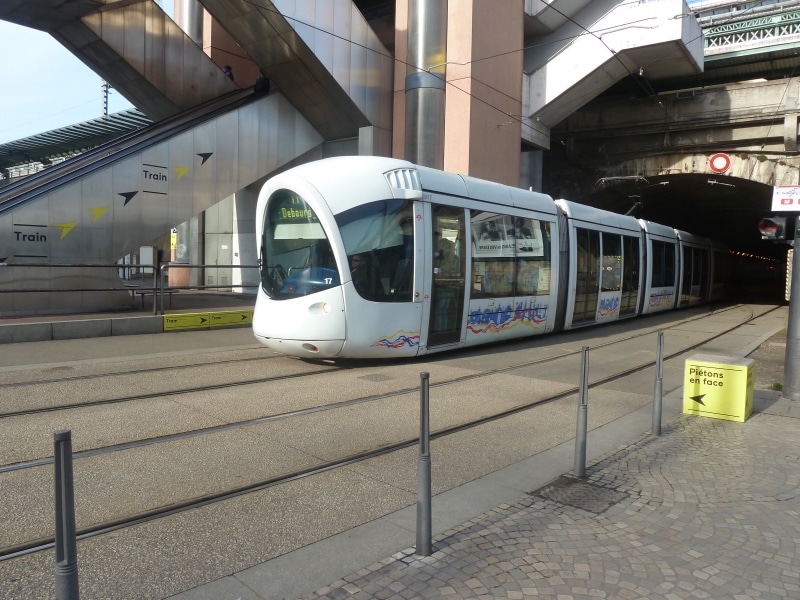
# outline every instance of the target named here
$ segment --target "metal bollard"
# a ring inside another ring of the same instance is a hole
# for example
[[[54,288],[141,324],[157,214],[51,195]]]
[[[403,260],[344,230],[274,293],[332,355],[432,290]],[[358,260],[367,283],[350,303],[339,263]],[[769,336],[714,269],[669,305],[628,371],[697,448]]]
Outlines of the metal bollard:
[[[654,390],[654,398],[652,422],[651,434],[657,436],[661,436],[662,414],[663,375],[663,364],[664,336],[663,332],[658,332],[658,340],[656,364],[656,374]]]
[[[588,413],[588,356],[589,348],[585,345],[582,349],[581,372],[578,411],[577,416],[576,441],[574,463],[574,475],[581,478],[585,477],[586,453]]]
[[[55,495],[55,596],[56,600],[79,600],[76,532],[74,498],[73,467],[71,430],[59,430],[54,433]]]
[[[429,441],[430,437],[429,414],[429,373],[423,372],[421,376],[420,419],[420,449],[418,463],[418,484],[417,507],[416,540],[416,554],[429,557],[432,553],[432,511],[431,463]]]

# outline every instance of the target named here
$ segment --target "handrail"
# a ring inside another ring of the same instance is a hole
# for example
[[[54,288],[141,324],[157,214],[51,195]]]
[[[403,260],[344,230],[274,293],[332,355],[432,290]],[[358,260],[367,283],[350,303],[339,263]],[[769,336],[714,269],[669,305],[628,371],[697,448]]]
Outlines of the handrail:
[[[198,286],[165,286],[166,271],[173,267],[195,269],[212,268],[234,268],[243,269],[260,268],[260,265],[236,265],[214,264],[201,264],[197,265],[182,263],[164,263],[159,266],[158,283],[158,303],[159,310],[156,309],[156,298],[154,294],[154,303],[153,314],[164,314],[164,290],[170,290],[193,289],[214,289],[247,288],[258,287],[257,285],[249,284],[202,285]]]
[[[25,269],[47,268],[92,269],[90,268],[123,270],[136,269],[152,269],[152,285],[134,285],[125,283],[126,279],[121,277],[122,287],[79,287],[39,288],[5,288],[0,285],[0,294],[15,293],[92,292],[153,292],[153,315],[164,314],[164,294],[169,292],[183,290],[224,289],[235,289],[257,288],[258,284],[254,283],[250,284],[245,283],[237,284],[209,285],[165,286],[165,273],[172,267],[195,269],[225,268],[230,269],[258,269],[259,265],[194,264],[174,263],[164,263],[157,265],[150,263],[113,263],[0,263],[0,269],[16,268]],[[145,281],[143,276],[141,282]]]
[[[121,159],[194,126],[232,108],[252,102],[255,98],[251,89],[235,91],[141,129],[134,131],[73,157],[54,166],[26,177],[19,181],[0,188],[0,214],[14,208],[27,200],[65,184],[94,170]]]

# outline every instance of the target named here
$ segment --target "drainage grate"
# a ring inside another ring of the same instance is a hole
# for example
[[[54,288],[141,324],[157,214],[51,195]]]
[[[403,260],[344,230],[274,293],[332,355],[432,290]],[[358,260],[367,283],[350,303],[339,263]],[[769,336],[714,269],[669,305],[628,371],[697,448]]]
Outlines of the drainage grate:
[[[600,514],[627,497],[623,493],[597,486],[569,476],[561,476],[557,480],[529,494],[594,513]]]

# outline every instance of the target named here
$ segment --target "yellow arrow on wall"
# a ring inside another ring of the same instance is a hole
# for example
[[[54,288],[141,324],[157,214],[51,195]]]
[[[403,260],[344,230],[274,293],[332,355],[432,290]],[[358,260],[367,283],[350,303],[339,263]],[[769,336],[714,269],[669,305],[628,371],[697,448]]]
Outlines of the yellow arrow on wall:
[[[93,222],[95,222],[107,211],[108,207],[99,207],[95,208],[90,208],[86,209],[93,215]]]
[[[60,239],[62,239],[71,232],[71,231],[77,224],[77,222],[72,222],[70,223],[58,224],[54,225],[61,230],[61,234]]]

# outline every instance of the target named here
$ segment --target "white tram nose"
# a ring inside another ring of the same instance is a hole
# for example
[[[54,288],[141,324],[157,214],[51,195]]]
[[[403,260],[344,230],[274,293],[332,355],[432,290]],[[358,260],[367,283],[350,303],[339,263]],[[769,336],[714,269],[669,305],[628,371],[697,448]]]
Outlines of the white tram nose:
[[[253,330],[258,340],[266,346],[281,353],[299,357],[314,358],[332,358],[340,355],[345,341],[345,319],[343,295],[341,285],[311,295],[275,301],[260,293],[256,302]]]

